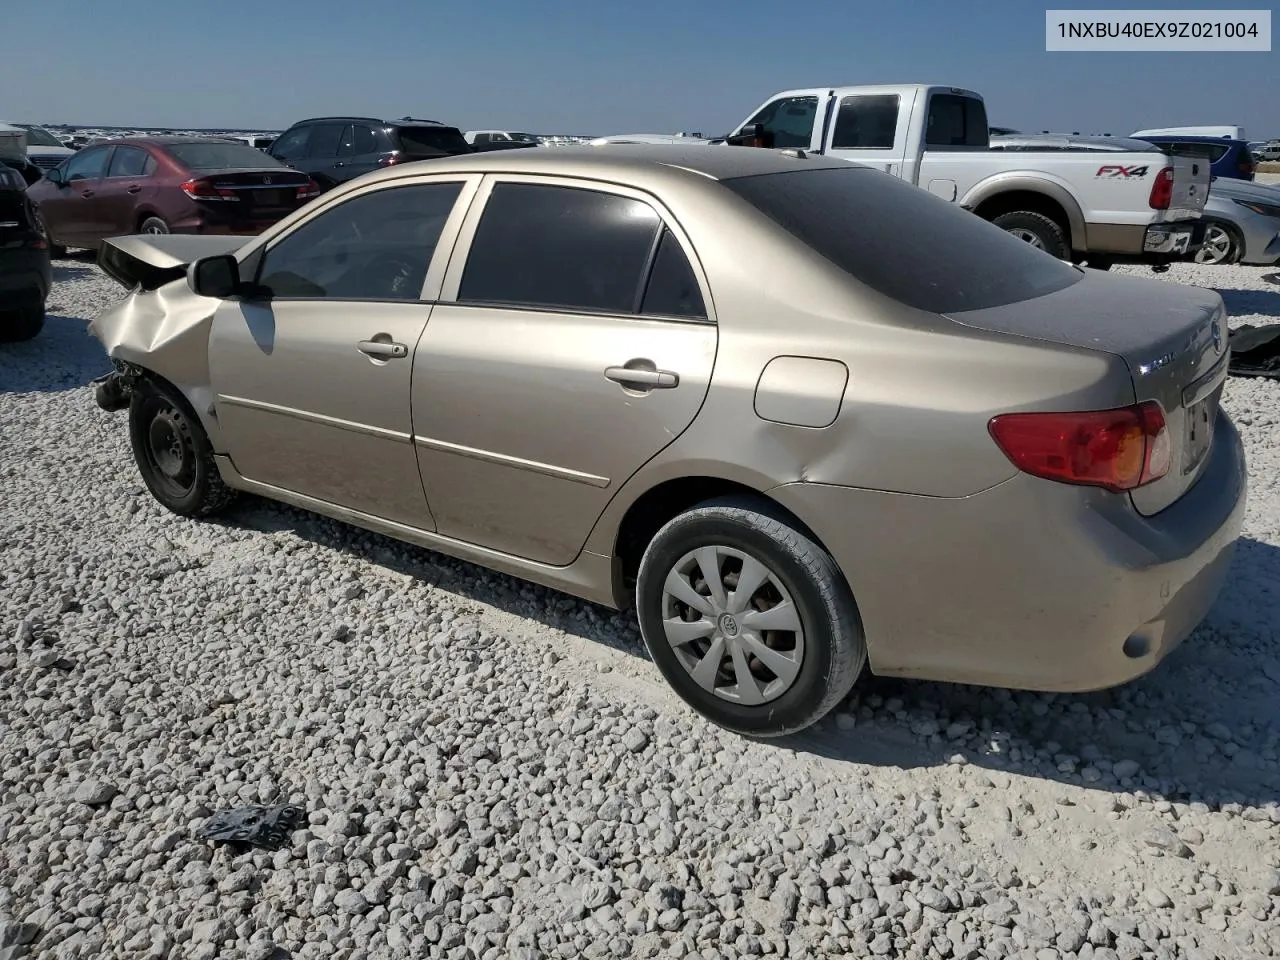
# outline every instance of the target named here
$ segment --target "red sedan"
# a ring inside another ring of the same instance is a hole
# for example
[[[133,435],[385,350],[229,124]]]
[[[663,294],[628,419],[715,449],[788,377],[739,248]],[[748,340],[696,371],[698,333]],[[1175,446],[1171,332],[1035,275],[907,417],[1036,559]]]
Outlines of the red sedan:
[[[97,249],[105,238],[141,233],[258,234],[320,193],[315,182],[257,149],[235,141],[195,137],[170,136],[119,139],[86,147],[47,173],[45,178],[27,190],[48,230],[56,254],[67,247]]]

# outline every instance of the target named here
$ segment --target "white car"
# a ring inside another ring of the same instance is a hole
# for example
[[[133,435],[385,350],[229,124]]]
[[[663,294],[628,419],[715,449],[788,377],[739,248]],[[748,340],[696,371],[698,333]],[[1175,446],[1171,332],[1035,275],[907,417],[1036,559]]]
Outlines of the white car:
[[[66,158],[75,154],[75,150],[67,147],[52,133],[39,125],[9,121],[8,125],[23,129],[27,136],[27,160],[44,170],[52,169],[62,163]]]
[[[710,144],[712,141],[694,135],[678,134],[651,134],[640,133],[603,136],[589,141],[590,145],[597,146],[609,144],[667,144],[690,145]]]

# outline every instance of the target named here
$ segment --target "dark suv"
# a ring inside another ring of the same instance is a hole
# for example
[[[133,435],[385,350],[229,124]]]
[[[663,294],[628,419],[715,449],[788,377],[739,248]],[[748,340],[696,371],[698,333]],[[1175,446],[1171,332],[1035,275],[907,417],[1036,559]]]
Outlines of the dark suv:
[[[405,162],[474,152],[458,128],[434,121],[406,118],[390,121],[357,117],[324,117],[300,121],[281,134],[267,150],[271,156],[309,175],[325,190],[382,167]]]
[[[0,342],[32,339],[40,330],[44,322],[45,306],[51,283],[50,251],[45,229],[26,193],[27,184],[23,176],[15,168],[0,162]]]

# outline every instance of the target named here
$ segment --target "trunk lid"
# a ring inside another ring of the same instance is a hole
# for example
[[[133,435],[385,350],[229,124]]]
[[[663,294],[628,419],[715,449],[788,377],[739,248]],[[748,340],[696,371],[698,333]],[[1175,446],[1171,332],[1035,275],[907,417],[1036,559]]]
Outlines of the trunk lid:
[[[171,234],[167,235],[138,235],[113,238],[103,241],[98,257],[98,263],[107,274],[128,289],[153,290],[169,282],[184,277],[189,264],[204,257],[234,252],[256,236]]]
[[[1210,159],[1192,152],[1183,152],[1171,147],[1170,157],[1174,171],[1173,189],[1169,207],[1160,212],[1157,221],[1174,221],[1199,218],[1209,197],[1212,176]]]
[[[1226,311],[1220,296],[1214,291],[1134,277],[1113,276],[1095,271],[1086,271],[1079,282],[1043,297],[1009,305],[946,315],[955,322],[990,331],[1109,353],[1123,358],[1129,370],[1135,401],[1157,400],[1164,410],[1172,448],[1172,466],[1162,479],[1129,492],[1135,508],[1144,515],[1153,515],[1171,505],[1195,484],[1207,460],[1228,364]]]
[[[305,200],[298,195],[298,190],[309,185],[310,179],[305,173],[287,168],[265,166],[260,169],[231,168],[222,170],[207,170],[197,171],[193,179],[207,182],[220,193],[226,193],[236,198],[247,208],[265,211],[293,210]]]

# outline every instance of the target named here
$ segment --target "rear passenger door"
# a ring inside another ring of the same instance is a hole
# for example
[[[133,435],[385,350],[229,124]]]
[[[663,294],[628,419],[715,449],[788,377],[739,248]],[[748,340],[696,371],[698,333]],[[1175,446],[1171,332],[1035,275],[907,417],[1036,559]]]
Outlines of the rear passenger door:
[[[117,146],[111,157],[105,178],[100,183],[95,213],[96,229],[103,238],[134,234],[140,225],[135,214],[139,201],[152,192],[152,175],[156,168],[156,162],[145,149],[133,146]]]
[[[894,175],[900,175],[906,152],[911,103],[904,103],[900,91],[887,89],[882,91],[868,90],[839,97],[833,107],[826,152],[835,157],[874,167]]]
[[[377,169],[379,155],[376,136],[373,129],[368,124],[354,123],[348,125],[344,130],[340,141],[334,166],[340,171],[342,179],[349,180]]]
[[[654,198],[630,189],[568,179],[507,176],[486,179],[463,226],[441,292],[415,356],[412,383],[413,431],[427,498],[441,535],[554,566],[572,563],[610,498],[642,464],[677,438],[693,420],[706,394],[716,352],[717,332],[697,258],[680,226]]]

